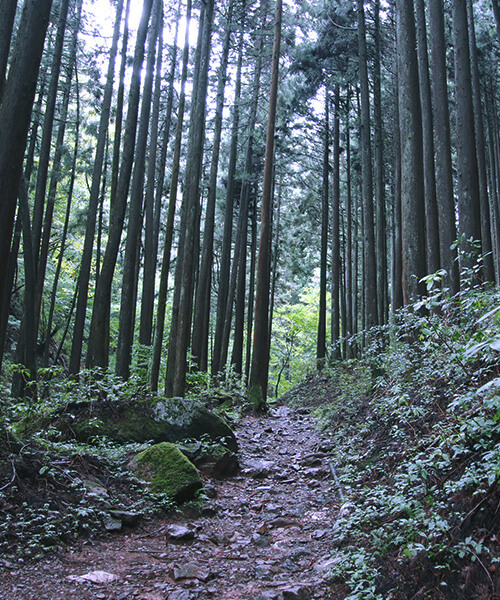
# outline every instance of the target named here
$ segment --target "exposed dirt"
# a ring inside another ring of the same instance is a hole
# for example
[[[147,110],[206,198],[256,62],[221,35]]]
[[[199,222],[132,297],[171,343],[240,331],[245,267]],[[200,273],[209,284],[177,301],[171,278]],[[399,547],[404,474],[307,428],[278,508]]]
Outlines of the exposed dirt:
[[[240,449],[241,472],[237,476],[223,480],[205,481],[215,498],[200,511],[187,511],[162,521],[147,522],[127,531],[106,535],[60,554],[24,564],[6,563],[0,572],[0,599],[5,600],[48,600],[87,599],[117,600],[134,599],[149,600],[240,599],[281,600],[322,599],[339,600],[345,596],[346,588],[328,581],[329,560],[334,543],[330,531],[339,508],[337,491],[331,476],[328,459],[328,440],[322,437],[314,427],[314,420],[306,409],[294,410],[282,405],[265,417],[246,416],[236,428]],[[188,527],[190,540],[174,540],[170,534],[183,533],[172,525]],[[93,578],[110,580],[98,583],[79,578],[89,575]]]

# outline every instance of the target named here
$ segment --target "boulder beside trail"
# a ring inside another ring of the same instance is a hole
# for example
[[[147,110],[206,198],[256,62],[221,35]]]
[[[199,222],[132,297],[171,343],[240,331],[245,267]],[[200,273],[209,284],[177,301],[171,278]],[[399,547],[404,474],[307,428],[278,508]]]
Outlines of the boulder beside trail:
[[[32,419],[29,423],[18,424],[19,433],[33,433],[41,430],[56,429],[58,439],[74,439],[85,442],[104,436],[109,440],[121,443],[151,441],[155,443],[166,442],[177,442],[188,438],[200,439],[206,436],[215,441],[221,442],[230,450],[236,453],[238,446],[235,435],[225,421],[198,401],[179,398],[146,397],[126,400],[93,400],[73,402],[53,413]]]
[[[189,460],[174,444],[163,442],[148,448],[135,456],[129,463],[129,468],[140,478],[150,483],[150,487],[153,492],[166,494],[175,501],[181,503],[193,499],[197,491],[202,488],[202,481],[196,468]]]

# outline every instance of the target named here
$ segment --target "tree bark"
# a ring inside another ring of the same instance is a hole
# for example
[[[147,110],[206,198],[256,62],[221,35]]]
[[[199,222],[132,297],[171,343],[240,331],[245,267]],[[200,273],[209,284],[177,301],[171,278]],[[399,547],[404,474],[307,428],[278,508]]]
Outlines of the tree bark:
[[[125,89],[125,73],[128,60],[129,21],[131,0],[127,0],[125,9],[124,28],[121,44],[121,52],[120,67],[118,79],[118,86],[116,103],[114,135],[111,174],[110,201],[110,209],[113,210],[117,192],[120,163],[123,122],[124,97]]]
[[[421,295],[422,289],[421,279],[426,273],[424,219],[424,189],[423,166],[422,129],[418,70],[416,48],[416,37],[413,4],[412,0],[397,0],[396,5],[398,60],[399,112],[401,150],[401,176],[402,186],[401,191],[402,213],[402,276],[404,304],[411,304]]]
[[[80,367],[87,308],[90,277],[100,189],[106,145],[113,89],[114,70],[119,38],[121,18],[123,10],[123,0],[117,4],[113,36],[108,65],[106,81],[103,98],[94,160],[85,234],[77,286],[77,298],[69,367],[70,374],[75,375],[79,372]]]
[[[188,147],[179,244],[179,253],[176,268],[173,309],[169,343],[165,389],[167,397],[184,396],[187,370],[187,355],[191,331],[194,284],[194,276],[197,264],[195,260],[195,252],[199,236],[197,225],[199,221],[200,186],[205,130],[205,119],[211,39],[214,11],[214,0],[208,0],[203,8],[203,18],[200,27],[190,120]]]
[[[483,276],[486,281],[495,282],[495,273],[492,250],[491,219],[487,185],[486,160],[486,142],[484,133],[483,112],[481,94],[481,85],[479,71],[473,9],[471,0],[466,0],[467,6],[471,68],[471,79],[474,116],[474,124],[478,172],[479,197],[480,201],[480,218],[481,240],[483,257]]]
[[[162,0],[153,0],[153,4],[145,73],[140,117],[139,121],[129,207],[127,234],[124,257],[121,292],[121,300],[118,337],[116,355],[116,374],[124,379],[129,379],[135,325],[140,246],[143,218],[143,194],[149,126],[150,122],[156,50],[159,31],[162,21],[160,13]]]
[[[333,177],[332,210],[332,262],[331,266],[332,272],[331,306],[331,331],[332,359],[339,359],[341,356],[341,345],[340,341],[341,329],[341,257],[340,205],[340,94],[339,85],[337,85],[335,91],[335,108],[333,138]]]
[[[231,249],[233,226],[235,175],[238,149],[241,87],[245,12],[242,11],[238,49],[238,58],[235,85],[229,157],[225,207],[224,214],[223,236],[219,272],[219,282],[217,296],[216,321],[212,362],[211,369],[212,376],[217,376],[225,365],[226,360],[222,361],[224,338],[224,330],[230,281]]]
[[[424,0],[416,0],[417,44],[418,69],[420,86],[420,95],[422,115],[423,143],[423,159],[425,199],[426,231],[427,273],[436,273],[440,267],[439,227],[436,192],[434,153],[433,126],[431,92],[429,73],[428,55]]]
[[[230,0],[225,26],[225,31],[221,61],[218,78],[218,84],[216,98],[213,149],[209,179],[208,194],[205,219],[205,225],[200,265],[200,270],[195,303],[192,345],[192,353],[198,368],[202,371],[208,371],[208,349],[210,306],[210,297],[212,272],[217,179],[222,131],[222,122],[224,103],[224,94],[227,76],[227,71],[231,37],[234,1]]]
[[[187,78],[189,57],[189,31],[191,16],[192,2],[188,0],[186,11],[186,25],[181,76],[181,87],[180,91],[175,140],[168,209],[159,286],[157,309],[156,328],[153,347],[153,354],[150,381],[152,391],[157,391],[159,377],[162,347],[163,343],[169,271],[170,267],[170,259],[172,243],[178,183],[180,168],[180,161],[185,105],[185,91]]]
[[[32,223],[33,246],[36,268],[38,268],[38,260],[40,249],[47,183],[51,151],[52,136],[61,65],[69,4],[69,0],[62,0],[60,6],[56,37],[54,45],[52,62],[50,68],[50,78],[46,101],[42,137],[38,156],[39,156]],[[40,306],[36,306],[36,323],[38,324]]]
[[[0,203],[0,306],[4,306],[5,288],[18,193],[22,174],[24,155],[41,59],[52,4],[52,0],[27,0],[24,5],[9,73],[0,107],[0,188],[1,192]]]
[[[319,307],[317,337],[316,357],[317,369],[322,370],[325,365],[326,351],[326,334],[327,267],[328,239],[329,213],[329,139],[330,135],[329,118],[329,88],[325,85],[324,119],[323,134],[323,162],[321,196],[321,240],[320,263],[320,276]]]
[[[448,286],[452,295],[459,291],[459,276],[456,255],[453,245],[457,237],[451,154],[451,144],[446,62],[446,45],[444,33],[444,20],[442,0],[429,0],[428,11],[430,31],[431,68],[433,76],[432,96],[435,154],[435,175],[439,230],[440,252],[440,267],[447,272],[445,282]]]
[[[378,296],[377,307],[379,324],[386,323],[388,314],[387,257],[386,224],[385,189],[384,172],[384,155],[381,80],[381,44],[380,21],[380,0],[375,0],[374,7],[374,63],[373,68],[374,74],[373,78],[374,132],[374,174],[376,225],[376,230],[377,276],[377,290]]]
[[[275,26],[270,96],[267,131],[262,201],[261,226],[258,260],[256,286],[255,321],[252,355],[252,361],[249,384],[249,396],[255,410],[266,410],[266,403],[268,384],[270,346],[269,331],[270,252],[271,234],[271,224],[270,219],[273,181],[274,143],[275,128],[279,75],[279,66],[282,18],[282,0],[276,0]]]
[[[480,201],[477,156],[475,144],[475,133],[468,29],[466,5],[463,0],[453,0],[452,5],[455,73],[456,131],[457,146],[458,190],[458,217],[460,241],[461,258],[460,262],[462,269],[468,269],[473,267],[477,260],[475,241],[481,241]]]
[[[378,298],[377,282],[376,278],[377,272],[374,222],[372,158],[370,132],[370,100],[367,63],[366,30],[363,0],[357,0],[359,71],[361,99],[361,126],[362,183],[364,226],[363,230],[364,246],[363,251],[364,255],[363,268],[363,291],[365,323],[367,329],[377,324],[378,318],[377,306]]]
[[[100,275],[96,287],[89,337],[87,363],[88,368],[100,367],[104,368],[108,366],[109,354],[109,326],[111,295],[113,279],[126,210],[128,193],[133,164],[140,95],[140,78],[145,49],[145,44],[148,26],[153,0],[145,0],[140,23],[137,34],[129,96],[127,117],[123,145],[122,159],[115,204],[111,212],[108,238]]]

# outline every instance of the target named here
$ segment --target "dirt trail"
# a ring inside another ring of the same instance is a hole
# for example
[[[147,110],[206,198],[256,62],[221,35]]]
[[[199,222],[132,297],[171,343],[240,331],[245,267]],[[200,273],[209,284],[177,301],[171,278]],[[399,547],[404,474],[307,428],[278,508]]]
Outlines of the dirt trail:
[[[304,410],[295,411],[282,405],[265,417],[246,416],[236,429],[240,450],[241,471],[236,477],[208,482],[216,496],[200,514],[185,514],[120,533],[108,534],[97,541],[85,543],[81,549],[0,573],[0,600],[77,600],[82,599],[123,600],[133,599],[146,600],[244,600],[248,599],[267,600],[338,599],[343,597],[342,589],[326,581],[333,541],[330,530],[338,510],[338,500],[328,465],[328,442],[315,430],[313,418]],[[77,578],[98,571],[105,572],[112,581],[95,583]],[[168,534],[183,534],[182,527],[188,527],[190,540],[173,540]]]

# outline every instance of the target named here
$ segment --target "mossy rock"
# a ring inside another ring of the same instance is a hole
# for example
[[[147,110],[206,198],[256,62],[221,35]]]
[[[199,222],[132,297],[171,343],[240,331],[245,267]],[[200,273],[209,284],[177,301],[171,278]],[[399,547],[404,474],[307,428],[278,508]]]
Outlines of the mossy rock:
[[[237,451],[238,445],[233,432],[226,422],[198,401],[178,398],[168,399],[156,397],[116,401],[84,401],[70,403],[62,410],[36,418],[31,418],[29,423],[18,424],[17,430],[28,434],[43,430],[55,430],[59,439],[74,439],[88,443],[94,438],[104,437],[120,443],[152,441],[156,443],[165,442],[175,442],[190,438],[199,439],[206,435],[214,441],[221,441],[232,451]]]
[[[150,487],[153,492],[166,494],[174,500],[179,503],[193,499],[197,491],[202,488],[202,481],[197,469],[185,455],[173,444],[167,442],[163,442],[152,446],[138,454],[130,461],[129,466],[136,476],[150,483]]]

